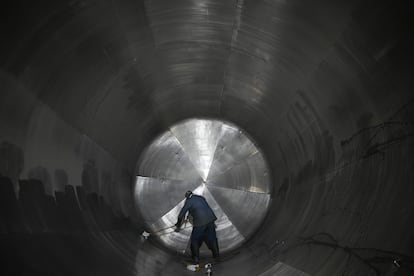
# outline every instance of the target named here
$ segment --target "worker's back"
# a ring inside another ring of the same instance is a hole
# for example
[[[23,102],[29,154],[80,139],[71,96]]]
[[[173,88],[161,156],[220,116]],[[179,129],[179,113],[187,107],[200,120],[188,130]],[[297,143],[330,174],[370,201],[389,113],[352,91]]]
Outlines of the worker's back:
[[[181,212],[183,212],[182,216],[183,215],[188,211],[193,218],[193,225],[196,227],[205,225],[216,220],[217,218],[205,199],[204,197],[196,195],[193,194],[190,198],[186,199],[185,205],[184,206]]]

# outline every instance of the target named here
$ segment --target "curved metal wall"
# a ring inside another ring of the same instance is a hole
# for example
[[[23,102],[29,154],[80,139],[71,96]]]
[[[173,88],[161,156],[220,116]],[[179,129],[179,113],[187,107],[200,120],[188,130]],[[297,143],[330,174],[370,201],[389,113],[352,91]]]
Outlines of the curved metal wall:
[[[273,185],[269,212],[259,230],[237,251],[229,253],[216,269],[218,275],[259,275],[263,272],[292,274],[302,272],[312,275],[364,275],[413,273],[413,222],[412,186],[413,148],[412,21],[412,8],[402,2],[378,1],[193,0],[103,1],[15,1],[3,9],[0,80],[2,87],[0,97],[0,172],[2,176],[1,246],[8,274],[93,274],[172,275],[182,268],[177,258],[154,242],[141,242],[139,235],[144,228],[142,217],[135,216],[133,190],[135,164],[143,150],[159,135],[176,123],[188,118],[208,118],[231,122],[246,130],[261,148],[271,171]]]

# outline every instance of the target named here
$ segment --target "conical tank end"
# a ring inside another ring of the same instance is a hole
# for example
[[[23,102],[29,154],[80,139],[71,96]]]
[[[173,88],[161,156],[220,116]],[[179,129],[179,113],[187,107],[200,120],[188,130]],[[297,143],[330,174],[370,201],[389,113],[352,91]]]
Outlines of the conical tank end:
[[[270,181],[268,167],[261,151],[243,131],[234,125],[226,122],[215,120],[194,119],[185,121],[173,126],[166,132],[154,140],[152,144],[144,151],[137,166],[137,178],[135,186],[135,204],[150,230],[155,233],[176,223],[178,214],[184,204],[186,191],[191,190],[195,194],[204,196],[218,218],[216,222],[220,251],[224,253],[238,247],[257,230],[266,215],[270,201]],[[189,241],[192,225],[186,225],[183,230],[178,233],[170,229],[163,232],[158,236],[159,241],[172,250],[183,253],[189,250]],[[208,250],[202,247],[201,254],[209,254]]]

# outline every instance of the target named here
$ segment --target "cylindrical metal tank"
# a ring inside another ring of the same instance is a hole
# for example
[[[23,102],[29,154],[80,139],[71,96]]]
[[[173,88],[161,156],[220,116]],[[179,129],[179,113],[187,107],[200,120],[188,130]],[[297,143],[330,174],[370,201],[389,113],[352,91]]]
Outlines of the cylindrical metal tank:
[[[204,195],[218,216],[217,226],[223,260],[212,268],[215,275],[412,275],[414,268],[414,236],[413,173],[414,161],[413,30],[411,5],[402,1],[280,0],[115,0],[27,1],[11,1],[2,8],[0,60],[0,251],[3,257],[0,272],[5,275],[186,275],[184,262],[191,226],[181,232],[143,238],[143,230],[154,233],[174,223],[187,189]],[[211,253],[203,246],[203,259]]]

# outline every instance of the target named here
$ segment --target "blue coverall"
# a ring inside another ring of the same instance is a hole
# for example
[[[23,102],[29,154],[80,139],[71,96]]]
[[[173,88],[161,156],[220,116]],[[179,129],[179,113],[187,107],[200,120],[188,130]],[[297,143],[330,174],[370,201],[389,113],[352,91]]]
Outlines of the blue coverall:
[[[191,247],[192,257],[194,262],[198,263],[199,259],[199,249],[204,241],[208,247],[212,252],[214,258],[219,258],[219,253],[214,221],[218,220],[213,211],[206,201],[204,197],[197,195],[191,194],[191,196],[186,199],[185,204],[181,210],[178,216],[178,220],[176,225],[178,230],[181,226],[186,213],[189,212],[193,219],[193,228],[191,236]]]

